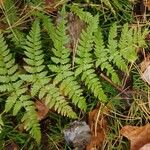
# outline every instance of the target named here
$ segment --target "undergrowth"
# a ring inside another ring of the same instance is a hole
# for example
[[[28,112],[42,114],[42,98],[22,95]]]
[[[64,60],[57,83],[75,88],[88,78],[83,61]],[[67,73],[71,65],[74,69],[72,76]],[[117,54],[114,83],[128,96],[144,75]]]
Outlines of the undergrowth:
[[[128,23],[129,21],[120,22],[116,19],[122,16],[117,16],[117,12],[123,11],[125,7],[128,11],[130,7],[121,1],[101,1],[99,5],[104,8],[103,13],[99,10],[96,3],[90,1],[86,4],[90,7],[88,12],[87,6],[80,9],[78,0],[72,5],[69,3],[62,7],[59,6],[64,5],[63,0],[58,6],[60,7],[56,19],[48,14],[47,9],[41,1],[32,1],[24,2],[27,6],[26,10],[18,10],[17,8],[22,5],[18,2],[14,3],[13,0],[9,0],[0,3],[2,16],[1,21],[5,27],[0,30],[0,88],[1,100],[0,129],[2,141],[7,140],[13,137],[16,142],[23,146],[23,140],[31,139],[28,134],[19,134],[18,128],[13,125],[9,126],[6,120],[8,114],[11,114],[13,118],[17,118],[15,124],[22,124],[25,130],[27,130],[33,139],[31,141],[39,144],[43,138],[42,125],[42,121],[38,119],[37,110],[35,103],[38,99],[47,106],[50,111],[48,118],[57,122],[56,131],[51,129],[46,129],[50,134],[44,133],[49,143],[58,149],[62,141],[62,123],[67,124],[73,119],[80,119],[93,108],[102,104],[111,106],[111,113],[107,115],[111,118],[109,124],[113,131],[107,138],[106,143],[103,144],[104,149],[113,149],[117,148],[121,149],[127,144],[122,142],[122,137],[118,139],[118,129],[127,123],[136,125],[134,120],[137,116],[136,124],[142,124],[142,117],[147,121],[145,114],[139,113],[144,111],[143,107],[139,106],[141,97],[137,93],[132,95],[134,100],[130,108],[126,110],[128,104],[122,102],[118,92],[116,87],[123,87],[124,83],[122,75],[129,76],[132,64],[133,65],[138,57],[137,53],[138,49],[146,47],[145,37],[149,33],[148,29],[132,26]],[[68,27],[68,15],[70,12],[83,22],[85,25],[76,41],[75,52],[68,46],[71,40]],[[113,14],[113,19],[102,21],[108,12],[107,9],[110,9]],[[137,85],[137,75],[134,82],[135,90],[144,81],[140,81]],[[5,131],[10,131],[12,128],[16,128],[7,135]],[[121,116],[121,111],[124,111],[124,117]],[[126,12],[125,16],[130,15]],[[66,119],[65,123],[61,120]],[[22,11],[20,15],[18,11]],[[106,11],[104,6],[107,6]],[[129,117],[124,118],[125,115]],[[0,144],[3,145],[3,141]],[[51,126],[56,126],[52,124]]]

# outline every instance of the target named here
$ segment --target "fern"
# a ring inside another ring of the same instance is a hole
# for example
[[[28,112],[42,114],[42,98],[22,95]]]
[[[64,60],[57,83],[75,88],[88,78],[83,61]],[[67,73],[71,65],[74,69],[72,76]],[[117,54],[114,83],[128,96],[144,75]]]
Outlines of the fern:
[[[26,118],[25,126],[28,121],[30,124],[30,128],[27,128],[35,139],[39,142],[40,140],[40,134],[41,136],[39,124],[37,119],[36,113],[34,104],[32,102],[30,99],[30,97],[26,95],[27,89],[26,87],[23,87],[23,81],[19,79],[18,65],[15,64],[15,60],[7,47],[6,43],[3,37],[2,33],[0,33],[0,47],[1,51],[0,60],[0,91],[3,92],[8,92],[8,97],[6,101],[5,108],[5,112],[7,112],[11,110],[13,107],[13,115],[17,115],[20,110],[22,107],[26,109],[25,116],[29,113],[27,112],[34,111],[35,113],[36,114],[31,114],[30,117]],[[27,103],[28,103],[28,105],[24,105]],[[36,135],[38,134],[39,136]]]
[[[86,31],[83,30],[80,37],[79,42],[79,44],[77,48],[77,56],[75,60],[76,65],[77,63],[77,68],[75,71],[75,75],[77,76],[81,74],[81,80],[85,82],[85,84],[88,88],[89,89],[94,93],[94,96],[100,99],[102,100],[100,101],[106,102],[107,98],[102,89],[102,87],[96,74],[95,73],[92,57],[91,50],[92,52],[93,42],[94,37],[93,34],[97,31],[98,25],[98,15],[94,17],[90,21],[87,27]]]
[[[73,5],[70,7],[71,12],[72,12],[77,15],[80,19],[87,23],[90,23],[93,18],[93,15],[92,17],[91,13],[83,11],[83,9],[78,7],[79,6]]]
[[[41,45],[40,29],[39,20],[36,20],[33,24],[32,28],[29,34],[29,36],[27,36],[27,40],[25,48],[25,55],[28,57],[23,60],[28,64],[25,66],[24,67],[28,74],[25,74],[20,76],[23,80],[31,83],[31,95],[32,97],[38,95],[39,99],[44,99],[47,106],[49,106],[49,108],[53,108],[59,113],[65,116],[71,117],[72,118],[76,118],[76,114],[73,112],[71,108],[65,100],[65,98],[59,94],[59,89],[57,88],[52,84],[50,84],[51,79],[47,76],[48,71],[44,71],[45,65],[43,64],[44,60],[44,55],[42,50],[41,49]]]
[[[19,20],[19,16],[18,18],[19,15],[17,11],[16,2],[13,0],[6,0],[8,1],[4,1],[4,5],[2,5],[3,11],[5,18],[4,17],[4,22],[8,22],[7,23],[9,27],[9,29],[10,35],[8,36],[15,45],[20,48],[24,44],[25,40],[25,38],[23,32],[20,31],[18,27],[14,27],[17,25],[13,25]]]
[[[50,38],[53,39],[54,39],[55,28],[52,22],[51,18],[43,13],[39,12],[33,12],[33,15],[37,17],[42,21],[43,27],[47,32]]]
[[[111,80],[115,83],[120,84],[120,80],[116,72],[112,66],[110,61],[109,63],[109,58],[108,49],[106,49],[104,43],[102,33],[100,29],[95,33],[94,39],[95,47],[96,64],[96,67],[100,67],[101,68],[101,72],[102,71],[106,70],[107,74],[107,76],[111,76]]]
[[[124,71],[127,71],[128,69],[128,68],[125,61],[122,56],[118,50],[118,41],[116,40],[117,36],[117,26],[115,22],[111,27],[109,32],[108,41],[108,49],[109,57],[109,61],[112,61],[114,65],[115,64],[120,70]]]
[[[13,0],[6,0],[8,1],[4,1],[4,5],[2,5],[4,10],[4,14],[7,22],[10,26],[11,25],[16,22],[17,18],[18,19],[17,13],[16,9],[17,10],[15,6],[15,1]]]
[[[59,84],[60,90],[66,96],[67,96],[73,100],[71,101],[81,109],[84,110],[86,110],[86,103],[85,99],[82,95],[82,91],[75,78],[74,73],[71,69],[70,58],[69,59],[70,53],[70,51],[67,47],[66,49],[66,44],[67,44],[69,40],[67,35],[66,34],[66,23],[67,23],[65,19],[65,12],[64,10],[60,13],[62,14],[61,18],[62,17],[55,30],[54,34],[54,38],[52,39],[54,43],[53,54],[54,52],[54,57],[51,57],[51,58],[54,63],[54,65],[49,65],[49,69],[57,74],[55,78],[54,79],[54,84]]]

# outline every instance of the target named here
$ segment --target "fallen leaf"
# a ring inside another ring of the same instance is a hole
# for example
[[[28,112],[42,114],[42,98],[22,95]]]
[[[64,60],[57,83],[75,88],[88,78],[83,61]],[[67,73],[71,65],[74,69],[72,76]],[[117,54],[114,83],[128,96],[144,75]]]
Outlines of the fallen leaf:
[[[150,55],[149,55],[145,57],[143,61],[142,61],[140,65],[141,77],[143,80],[149,84],[150,84]]]
[[[144,6],[148,8],[149,11],[150,9],[150,0],[143,0]]]
[[[149,84],[150,84],[150,65],[149,65],[142,75],[141,78]]]
[[[8,141],[10,142],[6,142],[5,145],[4,150],[19,150],[19,148],[17,144],[13,141]]]
[[[144,56],[144,60],[140,63],[140,69],[142,73],[143,73],[150,64],[150,54],[148,54],[145,58]]]
[[[141,127],[133,126],[128,125],[123,127],[121,130],[121,134],[130,140],[130,149],[133,150],[144,150],[139,148],[143,148],[145,146],[146,148],[146,145],[150,143],[150,124],[148,124],[146,125]]]
[[[35,104],[37,111],[38,120],[40,121],[45,118],[49,110],[49,108],[41,101],[37,100],[35,103]]]
[[[138,150],[150,150],[150,143],[149,143],[145,145]]]
[[[105,134],[107,133],[105,133],[107,129],[107,122],[105,116],[102,114],[99,115],[100,110],[99,109],[96,109],[92,110],[90,113],[89,111],[89,116],[88,120],[91,131],[91,138],[90,142],[87,146],[86,150],[96,150],[101,148],[103,143],[105,139]],[[105,111],[104,109],[103,111]]]
[[[75,58],[77,45],[78,44],[78,40],[82,31],[86,26],[86,23],[79,19],[79,17],[72,13],[69,13],[68,16],[68,34],[70,38],[69,38],[70,40],[66,47],[70,49],[72,52],[72,61],[73,59],[72,64],[73,67],[74,65]]]
[[[0,0],[0,7],[3,6],[4,0]]]

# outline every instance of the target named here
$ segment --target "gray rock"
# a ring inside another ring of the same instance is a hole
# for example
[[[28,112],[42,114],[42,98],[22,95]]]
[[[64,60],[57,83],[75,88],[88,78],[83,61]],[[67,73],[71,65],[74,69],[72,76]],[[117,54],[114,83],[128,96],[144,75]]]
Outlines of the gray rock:
[[[82,121],[75,121],[71,123],[68,128],[64,130],[64,137],[66,141],[68,144],[73,146],[75,150],[83,150],[87,147],[86,146],[90,140],[91,136],[90,129],[88,125],[87,126],[86,122]]]

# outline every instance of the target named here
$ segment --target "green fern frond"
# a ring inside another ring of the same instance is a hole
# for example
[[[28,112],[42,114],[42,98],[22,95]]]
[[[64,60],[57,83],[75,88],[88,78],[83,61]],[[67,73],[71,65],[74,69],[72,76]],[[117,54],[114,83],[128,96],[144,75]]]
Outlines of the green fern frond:
[[[111,62],[109,62],[108,51],[105,47],[102,34],[101,30],[99,29],[95,34],[94,38],[95,48],[96,63],[96,67],[100,67],[102,71],[106,70],[107,76],[111,76],[111,80],[115,83],[120,84],[120,80],[117,74],[111,64]]]
[[[1,51],[0,60],[0,84],[1,82],[0,87],[0,91],[2,92],[17,93],[18,91],[18,85],[19,87],[21,86],[23,82],[17,80],[19,79],[18,73],[17,69],[18,71],[18,67],[15,63],[15,60],[10,52],[10,51],[7,46],[3,36],[1,32],[0,34],[0,47]],[[5,110],[8,112],[13,106],[17,100],[19,96],[19,92],[18,94],[13,100],[12,99],[13,103],[10,108],[10,109]],[[7,102],[9,106],[9,102],[12,96],[9,96],[6,103],[7,105]]]
[[[11,25],[16,22],[16,21],[18,18],[17,14],[17,10],[15,6],[15,1],[13,0],[6,0],[8,1],[4,1],[3,10],[4,8],[5,17],[8,23],[10,23],[10,25]]]
[[[29,36],[27,36],[26,46],[24,47],[26,51],[25,50],[25,55],[28,57],[23,59],[26,63],[28,65],[24,66],[24,68],[27,72],[28,73],[20,76],[22,80],[29,82],[31,82],[31,93],[32,97],[38,95],[40,99],[44,99],[46,104],[50,107],[48,108],[53,108],[58,112],[63,115],[65,115],[71,118],[75,118],[77,116],[76,115],[66,101],[64,97],[60,95],[59,90],[58,88],[51,84],[50,83],[51,79],[48,77],[47,76],[48,71],[44,71],[45,67],[44,63],[43,65],[44,59],[44,55],[42,50],[40,49],[42,48],[40,30],[40,25],[39,20],[35,20],[35,21],[29,34]]]
[[[77,105],[80,109],[85,110],[86,110],[86,101],[82,93],[83,92],[81,88],[76,80],[75,75],[74,77],[74,72],[72,71],[71,70],[70,58],[69,57],[71,52],[70,51],[67,47],[66,49],[66,44],[68,43],[69,39],[67,35],[66,34],[66,25],[65,12],[61,12],[61,17],[62,17],[57,26],[54,33],[54,38],[52,39],[54,44],[54,48],[52,50],[54,54],[54,56],[50,59],[57,65],[49,65],[49,69],[52,71],[57,73],[56,77],[54,79],[54,84],[59,84],[60,90],[64,95],[69,97],[72,100],[73,104]],[[64,9],[63,11],[65,11]]]
[[[114,65],[115,64],[120,70],[124,71],[127,71],[128,69],[128,68],[124,59],[118,50],[118,41],[116,40],[117,36],[117,26],[115,22],[111,27],[109,32],[108,43],[108,49],[109,57],[109,61],[112,61]]]
[[[14,44],[17,48],[23,48],[23,47],[25,44],[25,34],[18,29],[14,29],[12,34],[11,32],[10,35],[9,34],[7,38],[9,38]],[[15,33],[15,37],[14,35]]]
[[[80,8],[76,5],[72,5],[70,8],[71,12],[75,13],[78,17],[79,16],[80,19],[87,23],[90,23],[93,18],[93,15],[92,17],[91,13],[85,11],[84,12],[82,8]]]
[[[125,59],[129,62],[134,62],[136,60],[137,56],[134,43],[133,29],[131,29],[133,28],[129,29],[128,24],[124,24],[122,30],[121,35],[118,46],[120,50],[120,53],[123,57]]]
[[[92,19],[89,23],[86,30],[85,31],[83,30],[80,37],[79,41],[79,45],[77,47],[77,56],[75,60],[76,65],[77,63],[77,68],[75,72],[75,74],[76,76],[81,74],[81,80],[86,83],[85,84],[88,88],[89,89],[94,93],[94,96],[104,102],[108,101],[107,100],[107,98],[102,89],[102,87],[98,78],[96,74],[95,73],[92,57],[92,56],[91,52],[93,47],[94,33],[97,31],[98,27],[98,16],[96,16],[92,18]]]
[[[146,28],[143,32],[141,28],[133,27],[134,28],[129,28],[128,24],[124,24],[121,32],[121,35],[118,46],[119,48],[120,53],[124,58],[126,60],[129,62],[134,62],[137,58],[137,48],[144,47],[146,46],[145,38],[148,34],[149,32]]]
[[[22,119],[22,123],[23,121],[24,123],[25,128],[37,142],[38,143],[40,143],[41,137],[40,125],[37,118],[38,118],[37,113],[35,109],[35,107],[34,102],[30,100],[30,96],[22,95],[20,99],[22,104],[25,109],[25,113]]]
[[[5,112],[7,112],[11,110],[13,107],[13,115],[17,115],[21,108],[23,108],[23,107],[28,110],[29,111],[35,111],[35,108],[34,104],[32,104],[30,108],[27,109],[27,107],[23,104],[25,103],[23,97],[26,97],[27,88],[23,87],[23,81],[19,79],[19,76],[18,67],[15,63],[15,60],[7,47],[6,43],[3,37],[2,33],[0,33],[0,47],[1,51],[0,58],[0,71],[1,69],[0,76],[0,91],[3,92],[8,92],[8,97],[5,104]],[[35,133],[32,131],[36,130],[36,134],[40,134],[40,129],[38,128],[39,124],[37,118],[37,117],[33,120],[35,120],[34,124],[30,124],[30,128],[27,128],[36,140],[39,141],[39,136],[35,135]],[[35,114],[30,113],[30,117],[29,117],[25,120],[29,122],[31,121],[30,118],[31,118],[37,113],[35,112]],[[29,97],[28,99],[29,103],[33,103]],[[31,108],[33,109],[30,109]]]
[[[131,28],[133,29],[133,42],[134,40],[135,47],[147,47],[146,40],[145,39],[148,34],[149,34],[149,30],[147,28],[143,29],[140,27],[135,27]]]
[[[51,39],[54,39],[54,35],[53,35],[55,32],[55,28],[53,23],[52,22],[51,18],[43,13],[41,12],[34,12],[33,15],[37,17],[41,20],[43,28],[47,31],[48,34]]]

